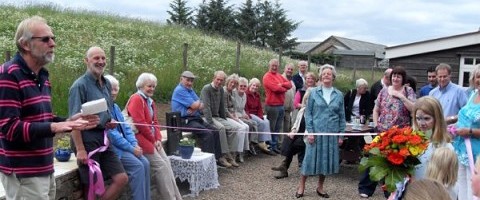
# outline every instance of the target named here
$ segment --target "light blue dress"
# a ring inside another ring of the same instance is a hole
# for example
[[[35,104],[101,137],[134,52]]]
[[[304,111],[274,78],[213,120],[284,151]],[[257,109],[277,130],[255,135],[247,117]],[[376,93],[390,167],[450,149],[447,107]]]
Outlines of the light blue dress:
[[[306,128],[309,133],[339,133],[344,132],[346,123],[345,116],[343,94],[338,89],[332,88],[324,88],[320,86],[312,89],[308,101],[305,111],[305,118]],[[339,151],[338,140],[339,136],[315,136],[315,142],[312,144],[306,142],[306,147],[304,160],[302,163],[301,174],[306,176],[317,175],[328,175],[339,172]]]
[[[456,126],[458,128],[469,128],[480,129],[480,104],[476,104],[474,101],[475,97],[479,94],[476,92],[472,94],[467,103],[463,108],[461,108],[458,114],[458,120]],[[465,139],[461,136],[455,136],[453,141],[453,145],[458,157],[460,163],[468,167],[468,157],[465,144]],[[476,137],[470,137],[471,144],[474,161],[475,162],[477,156],[480,152],[480,138]]]

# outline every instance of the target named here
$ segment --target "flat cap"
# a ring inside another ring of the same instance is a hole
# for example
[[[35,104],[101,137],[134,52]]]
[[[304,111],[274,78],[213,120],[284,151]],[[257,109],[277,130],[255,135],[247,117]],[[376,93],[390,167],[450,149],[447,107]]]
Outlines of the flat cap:
[[[196,76],[191,72],[189,71],[185,71],[180,75],[183,77],[190,78],[194,78],[195,80]]]

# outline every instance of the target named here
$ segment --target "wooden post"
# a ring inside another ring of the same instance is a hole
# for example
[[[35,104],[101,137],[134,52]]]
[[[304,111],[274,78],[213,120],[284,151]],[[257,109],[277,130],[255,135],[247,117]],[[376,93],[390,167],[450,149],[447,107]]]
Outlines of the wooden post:
[[[374,68],[378,65],[377,59],[375,58],[374,58],[374,65],[372,67],[371,76],[371,80],[374,80],[374,70],[375,72]]]
[[[283,73],[282,61],[282,57],[283,51],[282,47],[279,47],[279,59],[278,57],[279,65],[279,69],[282,69],[281,73]]]
[[[240,72],[240,65],[239,61],[240,63],[241,44],[239,40],[237,43],[236,56],[235,67],[236,65],[236,70],[235,70],[238,75]]]
[[[311,58],[311,54],[310,51],[307,55],[308,64],[307,65],[307,71],[310,71]]]
[[[5,62],[8,62],[11,58],[11,53],[8,49],[6,52],[5,50]]]
[[[115,57],[115,46],[111,46],[110,49],[110,72],[109,72],[112,76],[114,73]]]
[[[188,69],[188,65],[187,61],[188,55],[188,43],[184,43],[183,46],[183,71],[187,71]]]

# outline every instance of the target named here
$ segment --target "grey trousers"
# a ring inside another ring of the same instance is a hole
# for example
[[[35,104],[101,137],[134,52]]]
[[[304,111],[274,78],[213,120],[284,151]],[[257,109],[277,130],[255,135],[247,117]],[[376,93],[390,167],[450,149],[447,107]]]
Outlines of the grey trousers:
[[[156,148],[153,154],[143,154],[149,160],[150,164],[150,173],[153,180],[151,181],[156,183],[157,195],[159,199],[180,200],[182,199],[181,195],[176,184],[174,175],[171,167],[171,163],[162,147],[159,152]]]
[[[243,152],[245,142],[246,134],[248,134],[248,124],[246,127],[242,125],[234,120],[229,118],[226,119],[218,117],[213,118],[214,125],[219,131],[222,153],[237,152]],[[248,137],[247,140],[248,142]]]
[[[1,173],[0,174],[1,181],[5,190],[5,195],[7,200],[17,200],[32,199],[51,200],[55,200],[56,188],[55,182],[55,178],[53,174],[47,176],[43,176],[26,178],[18,178],[15,173],[8,175]]]

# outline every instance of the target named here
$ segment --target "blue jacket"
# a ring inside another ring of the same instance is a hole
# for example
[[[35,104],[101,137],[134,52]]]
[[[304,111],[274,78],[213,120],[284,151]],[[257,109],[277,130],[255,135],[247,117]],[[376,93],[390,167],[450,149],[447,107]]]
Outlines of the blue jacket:
[[[122,157],[123,151],[127,151],[133,153],[134,151],[134,146],[135,148],[138,144],[138,143],[132,130],[130,126],[126,124],[118,124],[115,129],[109,129],[108,134],[109,139],[112,145],[112,147],[115,152],[120,159]],[[111,114],[113,119],[119,122],[125,122],[124,118],[118,105],[115,103],[113,106],[112,112]]]

